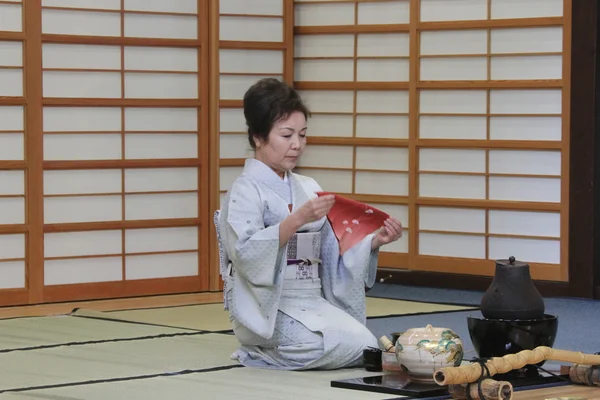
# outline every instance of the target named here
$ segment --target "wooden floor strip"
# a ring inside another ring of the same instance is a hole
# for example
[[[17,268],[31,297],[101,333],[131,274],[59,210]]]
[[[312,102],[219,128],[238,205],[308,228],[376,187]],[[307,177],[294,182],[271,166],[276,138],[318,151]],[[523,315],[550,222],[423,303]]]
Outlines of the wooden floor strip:
[[[218,303],[222,302],[222,292],[211,292],[209,293],[199,293],[172,295],[152,296],[92,301],[72,302],[21,306],[5,307],[0,307],[0,319],[23,317],[59,315],[69,314],[73,310],[77,308],[83,308],[91,310],[102,311],[129,310],[143,308],[153,308],[179,306]]]

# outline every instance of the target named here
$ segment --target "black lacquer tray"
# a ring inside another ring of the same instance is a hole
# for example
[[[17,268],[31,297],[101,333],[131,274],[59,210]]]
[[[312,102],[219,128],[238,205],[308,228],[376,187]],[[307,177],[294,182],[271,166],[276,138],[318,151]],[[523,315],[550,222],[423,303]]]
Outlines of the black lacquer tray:
[[[402,396],[408,396],[412,398],[444,399],[451,398],[446,387],[440,386],[435,383],[412,381],[407,374],[400,372],[393,373],[386,373],[379,375],[348,379],[331,381],[331,387],[381,393]],[[503,380],[511,382],[515,391],[534,389],[551,386],[557,386],[569,384],[567,375],[554,376],[546,373],[541,373],[535,376],[518,376],[513,374],[495,375],[492,379],[499,380]]]

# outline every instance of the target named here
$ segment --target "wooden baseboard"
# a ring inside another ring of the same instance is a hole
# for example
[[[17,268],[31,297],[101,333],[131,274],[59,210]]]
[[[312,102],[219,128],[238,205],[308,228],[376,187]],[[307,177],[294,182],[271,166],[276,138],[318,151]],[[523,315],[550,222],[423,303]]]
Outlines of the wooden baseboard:
[[[219,303],[223,301],[222,292],[207,292],[203,293],[197,293],[170,295],[151,296],[89,301],[69,302],[22,306],[0,307],[0,319],[23,317],[61,315],[69,314],[74,308],[82,308],[99,311],[107,311],[124,310],[146,308],[153,308]]]
[[[390,269],[382,269],[377,272],[377,282],[382,281],[387,284],[395,284],[452,289],[483,291],[487,290],[493,278],[491,277],[459,274]],[[542,296],[549,297],[560,297],[571,296],[568,283],[560,282],[535,281],[535,284]]]

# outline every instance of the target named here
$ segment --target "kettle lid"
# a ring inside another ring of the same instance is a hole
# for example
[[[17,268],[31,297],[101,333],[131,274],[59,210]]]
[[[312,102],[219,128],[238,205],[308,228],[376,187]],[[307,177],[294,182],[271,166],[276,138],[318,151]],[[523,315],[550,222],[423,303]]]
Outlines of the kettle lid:
[[[526,267],[530,266],[526,263],[521,261],[516,260],[514,256],[511,256],[507,259],[502,259],[496,260],[496,264],[497,266],[516,267]]]

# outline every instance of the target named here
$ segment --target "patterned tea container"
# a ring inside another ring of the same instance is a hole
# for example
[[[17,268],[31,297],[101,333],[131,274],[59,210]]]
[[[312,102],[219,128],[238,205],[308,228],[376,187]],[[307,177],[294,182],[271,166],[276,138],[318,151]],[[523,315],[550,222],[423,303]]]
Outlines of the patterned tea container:
[[[446,328],[434,327],[429,324],[423,328],[413,328],[401,333],[395,345],[397,359],[401,369],[407,372],[413,380],[433,382],[433,375],[436,370],[444,367],[455,366],[459,366],[462,362],[464,353],[462,341],[457,334],[450,329]]]

